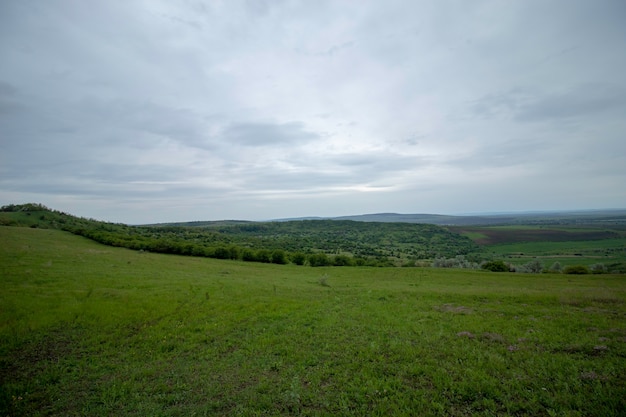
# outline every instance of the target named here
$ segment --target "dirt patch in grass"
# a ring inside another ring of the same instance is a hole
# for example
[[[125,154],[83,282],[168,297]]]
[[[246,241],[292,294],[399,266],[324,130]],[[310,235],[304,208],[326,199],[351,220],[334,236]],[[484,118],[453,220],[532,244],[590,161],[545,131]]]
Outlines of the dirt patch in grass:
[[[609,379],[605,375],[600,375],[594,371],[585,371],[587,372],[582,372],[580,375],[580,379],[584,381],[586,380],[588,381],[599,380],[604,381]]]
[[[481,335],[481,339],[489,342],[498,343],[506,343],[506,339],[501,334],[497,333],[486,332]]]
[[[475,311],[471,308],[463,306],[456,306],[453,304],[443,304],[443,305],[435,307],[435,310],[443,312],[448,312],[458,314],[470,314],[474,312]]]

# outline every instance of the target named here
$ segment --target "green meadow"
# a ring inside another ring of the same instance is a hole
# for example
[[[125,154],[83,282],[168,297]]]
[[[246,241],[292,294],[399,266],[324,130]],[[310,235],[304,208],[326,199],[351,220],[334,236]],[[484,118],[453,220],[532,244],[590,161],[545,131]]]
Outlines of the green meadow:
[[[422,268],[324,267],[317,268],[158,254],[107,246],[60,230],[0,226],[0,416],[293,416],[617,416],[626,414],[626,278],[622,275],[589,275],[493,273],[485,271]]]

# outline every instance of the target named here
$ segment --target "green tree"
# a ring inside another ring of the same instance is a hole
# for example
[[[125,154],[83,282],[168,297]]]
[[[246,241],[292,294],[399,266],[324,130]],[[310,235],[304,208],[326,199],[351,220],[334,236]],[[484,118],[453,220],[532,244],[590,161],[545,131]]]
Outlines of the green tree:
[[[333,259],[333,265],[338,266],[349,266],[353,265],[353,260],[349,257],[346,255],[336,255]]]
[[[591,273],[588,267],[584,265],[570,265],[568,266],[562,271],[566,274],[576,274],[578,275],[587,274]]]
[[[230,254],[229,250],[225,247],[219,247],[215,248],[213,253],[213,257],[219,259],[228,259],[230,258]]]
[[[291,255],[291,260],[294,264],[299,265],[304,265],[304,264],[306,261],[306,256],[304,253],[300,252],[297,252]]]
[[[275,249],[271,254],[271,262],[275,264],[285,264],[287,263],[287,259],[286,255],[284,251],[279,249]]]
[[[243,261],[252,262],[256,261],[256,257],[254,251],[253,251],[250,249],[244,249],[242,253],[242,259]]]
[[[312,267],[325,266],[326,266],[330,265],[330,261],[328,257],[325,253],[315,253],[308,256],[309,263]]]
[[[241,253],[240,248],[234,245],[230,245],[228,248],[229,255],[229,259],[231,259],[235,260],[240,259],[240,257]]]
[[[265,249],[261,249],[256,252],[256,253],[255,257],[257,262],[270,263],[272,260],[272,254],[269,250]]]
[[[500,260],[494,260],[486,262],[480,267],[483,269],[488,270],[494,272],[508,272],[509,268],[504,261]]]

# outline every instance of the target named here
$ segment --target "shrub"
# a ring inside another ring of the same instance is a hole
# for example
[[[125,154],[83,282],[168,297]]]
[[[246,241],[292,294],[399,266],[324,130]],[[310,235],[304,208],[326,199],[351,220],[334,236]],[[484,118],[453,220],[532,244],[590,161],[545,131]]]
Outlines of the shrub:
[[[328,274],[324,274],[318,281],[320,285],[326,287],[330,287],[330,285],[328,282],[328,278],[329,278]]]
[[[253,251],[250,249],[244,249],[242,253],[242,259],[243,261],[254,262],[256,259],[254,251]]]
[[[255,259],[258,262],[266,263],[270,263],[272,260],[272,254],[269,250],[265,249],[260,249],[256,252]]]
[[[330,262],[326,254],[322,253],[315,253],[317,254],[313,254],[309,255],[309,264],[314,267],[321,266],[326,266],[330,265]]]
[[[235,260],[240,259],[240,248],[234,245],[228,246],[229,258]]]
[[[230,254],[227,248],[223,247],[218,247],[214,249],[213,253],[213,257],[219,259],[228,259],[230,258]]]
[[[284,251],[279,249],[275,249],[271,254],[271,262],[275,264],[286,264],[287,262],[287,258]]]
[[[304,265],[304,264],[306,261],[306,256],[304,253],[300,252],[297,252],[291,255],[291,260],[294,264],[299,265]]]
[[[543,265],[540,261],[535,259],[535,260],[529,262],[521,266],[516,269],[516,272],[527,273],[541,273],[543,270]]]
[[[607,271],[607,269],[604,264],[600,263],[598,263],[590,266],[590,269],[593,274],[599,274],[606,273]]]
[[[489,261],[482,264],[481,268],[487,270],[494,272],[507,272],[509,271],[509,267],[504,261],[500,260],[492,260],[494,261]]]
[[[554,262],[550,268],[550,272],[558,273],[562,272],[562,265],[557,261],[558,262]]]
[[[477,268],[477,264],[473,262],[468,261],[463,255],[459,255],[454,258],[437,258],[433,261],[432,266],[439,268],[454,268],[475,269]]]
[[[336,255],[333,260],[333,265],[338,266],[349,266],[353,265],[353,262],[351,258],[346,255]]]
[[[587,266],[583,265],[572,265],[565,267],[565,268],[563,272],[566,274],[589,274],[590,272],[589,268]]]

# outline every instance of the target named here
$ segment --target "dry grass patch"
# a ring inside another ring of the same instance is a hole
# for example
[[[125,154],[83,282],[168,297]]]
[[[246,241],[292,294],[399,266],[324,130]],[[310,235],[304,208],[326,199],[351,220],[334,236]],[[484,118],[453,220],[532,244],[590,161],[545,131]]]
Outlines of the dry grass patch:
[[[475,311],[471,308],[465,306],[459,305],[461,306],[456,306],[453,304],[442,304],[444,305],[434,307],[436,310],[442,312],[448,312],[458,314],[470,314],[474,312]]]

